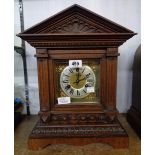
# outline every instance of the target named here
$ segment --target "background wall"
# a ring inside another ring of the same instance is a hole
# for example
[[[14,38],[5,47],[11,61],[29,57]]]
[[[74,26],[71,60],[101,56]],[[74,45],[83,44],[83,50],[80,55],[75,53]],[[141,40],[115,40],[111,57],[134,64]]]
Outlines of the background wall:
[[[119,51],[121,55],[119,56],[118,61],[118,70],[117,91],[117,108],[121,113],[125,112],[129,109],[131,104],[132,90],[132,66],[134,55],[136,50],[140,44],[141,40],[141,23],[140,0],[108,0],[110,1],[104,0],[45,0],[23,0],[24,8],[24,19],[25,29],[30,27],[60,11],[76,3],[92,11],[113,21],[119,24],[132,30],[138,34],[119,47]],[[30,96],[30,109],[32,114],[37,114],[39,110],[39,99],[38,90],[37,67],[36,60],[34,57],[35,49],[26,43],[26,53],[27,57],[29,86]],[[24,96],[23,70],[20,55],[15,54],[15,96]],[[18,0],[15,0],[15,14],[14,18],[15,22],[15,34],[20,33],[20,28],[18,4]],[[20,39],[15,36],[15,45],[20,46],[21,42]],[[27,112],[24,109],[23,113]]]

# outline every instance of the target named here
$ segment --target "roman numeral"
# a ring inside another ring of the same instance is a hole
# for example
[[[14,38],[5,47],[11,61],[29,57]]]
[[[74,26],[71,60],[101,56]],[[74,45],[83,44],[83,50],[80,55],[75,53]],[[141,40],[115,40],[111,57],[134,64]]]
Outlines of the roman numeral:
[[[72,95],[73,95],[74,91],[72,88],[69,93]]]
[[[79,68],[76,68],[76,72],[79,72]]]
[[[84,90],[83,88],[83,92],[86,93],[88,93]]]
[[[68,80],[64,80],[63,83],[69,83],[69,81]]]
[[[91,74],[89,72],[87,75],[86,73],[86,79],[87,77],[88,79]]]
[[[64,74],[64,76],[69,77],[69,75]]]
[[[85,67],[82,72],[82,74],[85,70]]]
[[[69,72],[72,73],[73,73],[73,71],[70,67],[69,69]]]
[[[87,83],[85,86],[86,88],[91,86]]]
[[[65,87],[65,90],[71,89],[69,88],[72,86],[68,85]]]
[[[77,95],[80,96],[80,93],[77,89]]]

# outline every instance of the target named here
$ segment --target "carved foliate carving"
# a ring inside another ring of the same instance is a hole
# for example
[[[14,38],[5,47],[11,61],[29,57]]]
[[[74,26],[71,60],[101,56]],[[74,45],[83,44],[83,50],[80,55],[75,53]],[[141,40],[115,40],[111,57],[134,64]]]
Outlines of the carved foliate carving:
[[[40,120],[45,123],[46,121],[46,123],[50,121],[51,114],[49,113],[51,112],[39,112]]]
[[[73,15],[73,16],[69,18],[64,21],[60,22],[57,24],[48,28],[47,28],[42,31],[36,33],[99,33],[108,32],[110,31],[106,28],[100,27],[87,20],[83,18],[78,15]]]
[[[107,19],[96,14],[78,5],[74,5],[69,8],[45,20],[29,29],[25,30],[22,34],[34,34],[53,33],[66,33],[64,32],[75,33],[85,32],[90,33],[88,32],[97,33],[132,33],[134,32],[130,30]]]
[[[108,137],[109,135],[112,136],[125,136],[127,135],[125,131],[119,124],[120,123],[114,124],[110,125],[112,126],[103,125],[99,124],[100,125],[85,125],[79,126],[81,125],[75,126],[70,125],[60,126],[54,125],[50,126],[45,123],[44,125],[39,122],[38,122],[36,126],[32,131],[31,136],[31,138],[44,137],[80,137]]]
[[[116,114],[111,115],[103,114],[87,114],[81,113],[83,114],[55,114],[50,116],[50,120],[48,122],[46,121],[48,124],[48,125],[59,124],[59,123],[64,124],[74,124],[79,123],[77,124],[90,123],[100,123],[104,124],[111,123],[117,123],[117,121],[115,115]],[[47,116],[44,114],[41,115],[42,121],[40,122],[41,124],[45,122],[44,119]]]

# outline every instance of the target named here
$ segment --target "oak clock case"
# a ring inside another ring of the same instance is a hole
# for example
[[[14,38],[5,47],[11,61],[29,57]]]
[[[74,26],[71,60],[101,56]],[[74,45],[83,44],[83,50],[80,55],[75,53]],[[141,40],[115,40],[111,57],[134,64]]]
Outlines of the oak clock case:
[[[28,149],[37,150],[45,147],[50,144],[59,144],[82,145],[93,143],[106,143],[116,148],[127,148],[129,144],[128,136],[125,130],[120,123],[117,117],[116,100],[117,64],[117,57],[119,56],[118,47],[136,34],[132,31],[122,26],[96,14],[89,10],[78,5],[74,5],[17,35],[20,37],[32,46],[36,48],[36,54],[38,70],[38,79],[40,103],[39,119],[29,136],[28,141]],[[70,67],[69,62],[71,60],[82,60],[82,66]],[[61,104],[65,102],[58,102],[58,99],[63,99],[70,99],[69,103]]]

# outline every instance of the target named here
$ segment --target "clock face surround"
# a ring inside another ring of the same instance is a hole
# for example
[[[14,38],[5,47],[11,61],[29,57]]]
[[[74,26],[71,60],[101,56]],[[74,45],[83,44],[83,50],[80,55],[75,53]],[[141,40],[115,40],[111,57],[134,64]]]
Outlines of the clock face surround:
[[[82,59],[82,65],[78,66],[73,66],[75,67],[70,66],[68,58],[67,60],[55,60],[54,63],[54,69],[55,75],[54,75],[56,91],[55,92],[55,101],[59,106],[58,98],[70,97],[70,104],[73,105],[78,104],[82,105],[87,104],[96,104],[100,103],[100,61],[95,59]],[[84,68],[85,67],[86,67],[83,73],[82,72]],[[85,94],[85,90],[87,90],[86,92]],[[79,76],[78,74],[79,71]],[[86,77],[87,75],[87,79]]]
[[[68,66],[64,68],[62,72],[61,73],[60,80],[60,84],[62,89],[66,95],[72,98],[83,98],[90,94],[92,92],[94,92],[95,87],[96,79],[95,75],[93,71],[89,66],[85,65],[81,67],[72,68]]]

